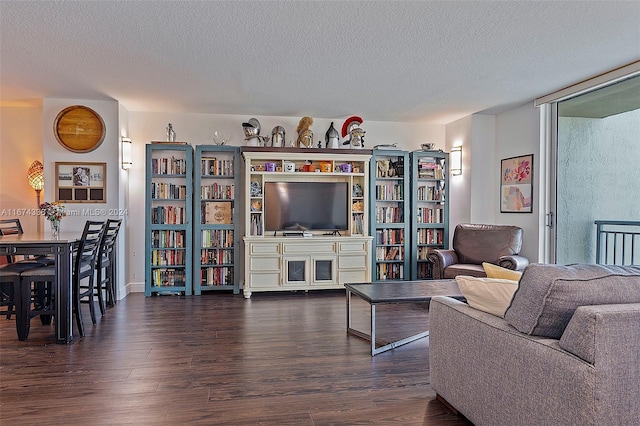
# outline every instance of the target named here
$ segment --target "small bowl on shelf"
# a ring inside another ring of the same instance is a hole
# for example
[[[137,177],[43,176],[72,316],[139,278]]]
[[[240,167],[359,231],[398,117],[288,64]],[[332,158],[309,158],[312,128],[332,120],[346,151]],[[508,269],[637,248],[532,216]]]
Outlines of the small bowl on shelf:
[[[435,148],[435,143],[423,143],[422,145],[421,143],[422,150],[427,151],[434,150]]]

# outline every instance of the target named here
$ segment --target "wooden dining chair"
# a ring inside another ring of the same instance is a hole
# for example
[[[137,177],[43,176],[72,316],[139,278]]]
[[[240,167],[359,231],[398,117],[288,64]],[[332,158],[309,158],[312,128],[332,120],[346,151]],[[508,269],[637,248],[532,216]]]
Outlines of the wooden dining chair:
[[[15,255],[0,256],[0,307],[6,307],[1,313],[5,314],[7,320],[11,319],[14,308],[14,285],[19,282],[22,272],[40,265],[36,259],[17,259]],[[14,218],[10,219],[4,219],[0,220],[0,236],[19,234],[23,234],[23,229],[19,218]]]
[[[116,269],[115,245],[122,221],[121,219],[109,219],[106,225],[102,243],[98,254],[96,270],[97,270],[96,289],[101,314],[104,315],[107,307],[111,307],[115,305]]]
[[[72,290],[72,307],[80,335],[85,336],[81,307],[82,299],[86,298],[88,303],[93,324],[97,323],[96,319],[94,301],[95,270],[98,254],[107,222],[87,221],[73,259]],[[54,315],[55,301],[55,292],[53,285],[55,278],[55,268],[52,264],[27,270],[21,274],[20,283],[22,294],[26,294],[25,285],[32,289],[32,301],[33,309],[27,312],[27,321],[36,316],[40,316],[43,324]]]
[[[13,218],[11,219],[4,219],[0,220],[0,235],[23,234],[23,229],[19,218]]]

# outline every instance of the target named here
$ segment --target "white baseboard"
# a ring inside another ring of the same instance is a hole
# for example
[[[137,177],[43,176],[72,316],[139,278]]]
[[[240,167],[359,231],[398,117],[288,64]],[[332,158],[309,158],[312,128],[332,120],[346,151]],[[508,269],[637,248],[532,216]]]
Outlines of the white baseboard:
[[[131,283],[131,282],[125,286],[127,295],[131,293],[144,293],[145,291],[145,283],[143,282],[135,282]]]

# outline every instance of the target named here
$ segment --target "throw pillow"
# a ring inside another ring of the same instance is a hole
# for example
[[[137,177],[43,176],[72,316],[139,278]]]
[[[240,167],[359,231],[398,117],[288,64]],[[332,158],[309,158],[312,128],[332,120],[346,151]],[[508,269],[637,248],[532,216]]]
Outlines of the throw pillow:
[[[494,264],[483,262],[482,266],[488,278],[495,278],[519,281],[522,275],[522,272],[517,271],[504,268]]]
[[[640,303],[640,267],[629,266],[595,265],[578,264],[572,265],[530,264],[524,271],[518,288],[504,317],[507,322],[521,332],[528,334],[559,339],[562,335],[574,312],[579,306],[630,303]]]
[[[468,305],[474,308],[500,317],[504,316],[505,311],[509,305],[518,285],[517,281],[511,280],[480,277],[475,277],[459,275],[455,278],[461,293],[466,297]]]

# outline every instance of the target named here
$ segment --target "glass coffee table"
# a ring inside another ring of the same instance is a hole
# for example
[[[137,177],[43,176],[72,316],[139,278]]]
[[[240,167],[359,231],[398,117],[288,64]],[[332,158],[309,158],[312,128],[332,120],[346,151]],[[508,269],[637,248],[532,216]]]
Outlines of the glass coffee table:
[[[454,278],[445,280],[397,281],[386,281],[370,283],[346,283],[347,321],[347,333],[362,338],[371,342],[371,355],[373,356],[428,336],[428,331],[421,332],[400,340],[389,342],[382,341],[376,337],[376,306],[380,304],[430,303],[432,297],[439,296],[448,296],[461,300],[465,300],[460,291]],[[370,334],[352,328],[352,298],[354,294],[370,304],[371,330]]]

